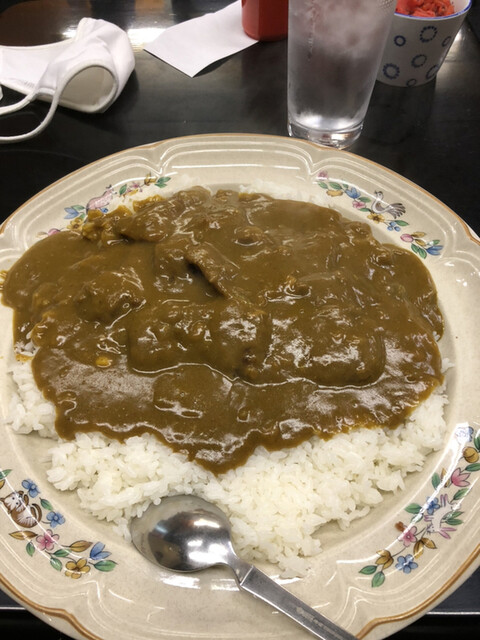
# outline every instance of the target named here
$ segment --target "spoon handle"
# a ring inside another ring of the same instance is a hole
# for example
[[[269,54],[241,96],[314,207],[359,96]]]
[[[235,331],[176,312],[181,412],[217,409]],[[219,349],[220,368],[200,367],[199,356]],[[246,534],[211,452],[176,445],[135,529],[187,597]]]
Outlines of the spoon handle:
[[[249,569],[243,576],[237,575],[239,586],[243,589],[266,602],[298,623],[318,638],[325,640],[356,640],[355,637],[320,614],[297,598],[288,591],[276,583],[265,574],[255,567],[249,565]]]

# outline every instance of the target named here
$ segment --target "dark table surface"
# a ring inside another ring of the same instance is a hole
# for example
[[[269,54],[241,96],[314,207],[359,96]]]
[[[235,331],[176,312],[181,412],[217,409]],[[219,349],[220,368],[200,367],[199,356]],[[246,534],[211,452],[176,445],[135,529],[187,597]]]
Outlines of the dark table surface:
[[[168,138],[203,133],[259,133],[286,136],[286,41],[256,44],[242,52],[211,66],[192,79],[142,50],[143,45],[168,26],[226,6],[231,0],[0,0],[0,45],[34,45],[57,41],[71,35],[83,16],[107,19],[128,31],[135,52],[136,68],[120,97],[104,114],[88,115],[60,107],[48,128],[36,138],[20,143],[0,145],[0,222],[17,209],[23,202],[54,181],[90,162],[123,149]],[[426,85],[405,89],[376,83],[362,136],[350,150],[394,170],[427,190],[455,211],[480,235],[480,199],[477,188],[480,175],[480,1],[474,0],[474,5],[436,79]],[[434,637],[440,640],[456,635],[477,636],[480,629],[480,573],[479,569],[454,594],[421,619],[393,636],[397,640]],[[67,638],[43,623],[0,591],[0,636],[6,638],[19,634],[40,639],[57,640]],[[0,118],[0,135],[19,133],[38,125],[47,107],[42,103],[34,103],[18,116]],[[14,99],[6,90],[5,100]]]

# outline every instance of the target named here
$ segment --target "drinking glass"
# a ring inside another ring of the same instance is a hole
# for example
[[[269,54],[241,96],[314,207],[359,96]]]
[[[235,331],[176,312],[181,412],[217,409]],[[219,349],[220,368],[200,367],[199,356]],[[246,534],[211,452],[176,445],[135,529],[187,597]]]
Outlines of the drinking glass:
[[[289,0],[288,63],[288,129],[291,136],[303,138],[325,145],[340,148],[350,146],[360,135],[395,8],[396,0]]]

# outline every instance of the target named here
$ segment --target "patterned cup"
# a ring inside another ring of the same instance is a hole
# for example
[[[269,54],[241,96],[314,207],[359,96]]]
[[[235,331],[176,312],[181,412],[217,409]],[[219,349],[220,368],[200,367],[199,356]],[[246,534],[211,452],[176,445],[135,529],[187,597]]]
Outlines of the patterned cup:
[[[472,4],[472,0],[453,0],[456,13],[445,17],[429,18],[407,16],[395,13],[391,28],[377,76],[377,80],[387,84],[401,86],[412,86],[424,84],[430,81],[435,77],[443,62]]]

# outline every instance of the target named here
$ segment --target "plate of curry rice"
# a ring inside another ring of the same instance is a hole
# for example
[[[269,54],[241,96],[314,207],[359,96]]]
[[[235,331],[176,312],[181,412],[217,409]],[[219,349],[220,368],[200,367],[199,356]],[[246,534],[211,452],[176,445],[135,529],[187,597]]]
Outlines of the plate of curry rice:
[[[463,220],[434,197],[394,172],[350,153],[284,137],[228,134],[178,138],[130,149],[99,160],[59,180],[20,207],[0,228],[1,337],[0,356],[2,443],[0,454],[0,536],[6,552],[0,559],[0,587],[35,614],[73,638],[95,640],[307,638],[308,634],[260,602],[240,593],[228,568],[218,567],[198,574],[174,574],[148,563],[130,543],[129,522],[165,496],[191,492],[217,504],[229,515],[236,551],[317,610],[359,638],[386,638],[428,611],[462,583],[480,564],[476,516],[480,500],[480,399],[475,391],[480,355],[476,332],[476,307],[480,292],[480,243]]]

